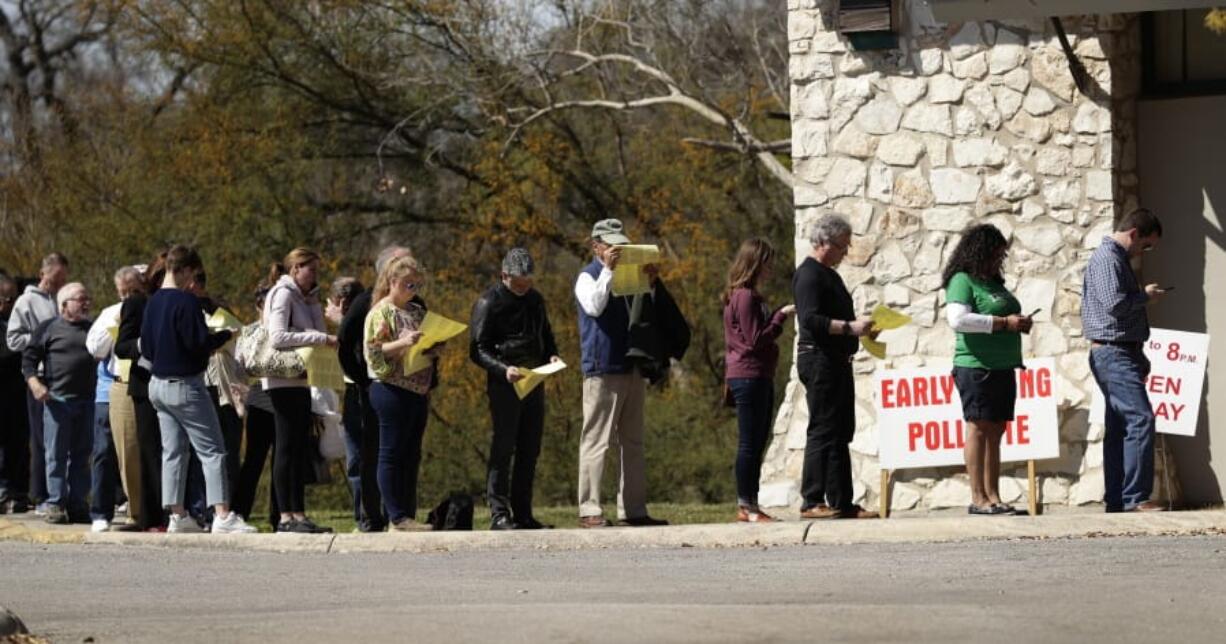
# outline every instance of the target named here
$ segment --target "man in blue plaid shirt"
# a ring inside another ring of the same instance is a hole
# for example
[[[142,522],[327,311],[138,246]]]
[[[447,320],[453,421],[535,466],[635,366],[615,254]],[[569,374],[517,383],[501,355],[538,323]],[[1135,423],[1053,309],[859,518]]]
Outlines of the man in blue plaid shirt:
[[[1105,400],[1105,434],[1103,444],[1103,468],[1105,483],[1105,504],[1108,512],[1165,510],[1165,506],[1149,500],[1153,488],[1155,416],[1145,387],[1151,366],[1143,351],[1143,343],[1150,338],[1146,304],[1159,298],[1166,292],[1155,283],[1141,287],[1130,265],[1130,260],[1155,247],[1162,236],[1162,224],[1150,210],[1138,209],[1121,218],[1111,235],[1106,236],[1089,261],[1084,275],[1082,313],[1083,334],[1091,342],[1090,367]]]

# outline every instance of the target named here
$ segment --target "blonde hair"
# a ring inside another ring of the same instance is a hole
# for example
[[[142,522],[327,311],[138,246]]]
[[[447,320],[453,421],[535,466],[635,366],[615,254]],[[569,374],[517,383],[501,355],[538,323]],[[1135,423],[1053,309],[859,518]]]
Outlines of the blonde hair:
[[[275,284],[282,275],[289,274],[296,267],[304,265],[321,259],[320,255],[311,249],[303,247],[298,247],[290,251],[280,263],[274,263],[270,268],[267,280],[270,284]]]
[[[410,255],[405,255],[396,258],[387,263],[378,276],[372,295],[372,303],[376,303],[387,297],[391,289],[391,285],[394,281],[398,281],[410,275],[421,275],[421,268],[416,259]]]

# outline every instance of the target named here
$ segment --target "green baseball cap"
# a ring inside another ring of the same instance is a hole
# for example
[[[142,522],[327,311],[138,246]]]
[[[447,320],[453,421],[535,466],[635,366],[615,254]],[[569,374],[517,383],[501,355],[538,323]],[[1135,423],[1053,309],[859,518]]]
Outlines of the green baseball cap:
[[[612,245],[617,245],[630,244],[631,240],[623,233],[623,227],[622,223],[619,219],[611,218],[596,222],[592,229],[591,238]]]

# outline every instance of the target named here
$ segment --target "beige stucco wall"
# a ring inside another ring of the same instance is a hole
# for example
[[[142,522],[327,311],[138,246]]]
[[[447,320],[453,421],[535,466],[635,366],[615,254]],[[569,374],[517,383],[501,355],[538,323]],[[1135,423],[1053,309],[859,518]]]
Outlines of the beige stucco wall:
[[[855,232],[853,251],[839,270],[862,312],[881,302],[908,311],[916,324],[888,335],[889,359],[881,363],[863,354],[856,359],[858,429],[851,450],[858,503],[876,504],[879,484],[876,431],[870,385],[874,369],[943,364],[950,360],[955,336],[945,323],[939,273],[961,230],[973,222],[993,222],[1014,241],[1006,281],[1027,308],[1043,308],[1023,350],[1029,355],[1058,358],[1062,458],[1040,463],[1044,503],[1084,504],[1102,500],[1101,429],[1086,422],[1092,384],[1079,318],[1081,277],[1086,259],[1112,225],[1116,211],[1136,204],[1135,99],[1139,77],[1136,21],[1123,16],[1069,18],[1065,25],[1095,81],[1092,97],[1083,96],[1075,87],[1059,44],[1046,21],[951,24],[936,23],[920,1],[906,2],[899,50],[854,53],[833,29],[833,1],[789,0],[794,170],[799,181],[795,190],[797,262],[808,252],[807,229],[816,218],[831,211],[848,215]],[[803,389],[792,373],[763,474],[763,505],[796,505],[807,418]],[[895,478],[892,509],[957,507],[969,502],[969,487],[958,468],[901,471]],[[1008,465],[1001,490],[1009,503],[1023,499],[1025,472]]]
[[[1185,501],[1192,505],[1222,503],[1222,486],[1226,481],[1226,424],[1211,424],[1210,418],[1226,418],[1226,301],[1226,229],[1226,187],[1222,169],[1226,167],[1226,129],[1221,128],[1222,115],[1226,114],[1226,96],[1145,101],[1139,105],[1138,129],[1141,193],[1144,203],[1162,216],[1165,229],[1161,246],[1146,258],[1145,280],[1176,286],[1177,290],[1151,310],[1154,326],[1210,333],[1211,342],[1200,420],[1195,437],[1164,437],[1176,458]]]

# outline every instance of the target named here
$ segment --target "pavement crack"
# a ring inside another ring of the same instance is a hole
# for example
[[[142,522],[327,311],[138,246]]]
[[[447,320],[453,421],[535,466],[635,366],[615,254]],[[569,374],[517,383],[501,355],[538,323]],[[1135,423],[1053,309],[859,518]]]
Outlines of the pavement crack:
[[[331,554],[333,546],[338,536],[337,534],[332,534],[329,539],[327,547],[324,554]]]

